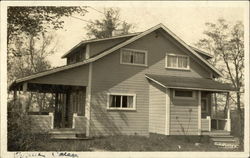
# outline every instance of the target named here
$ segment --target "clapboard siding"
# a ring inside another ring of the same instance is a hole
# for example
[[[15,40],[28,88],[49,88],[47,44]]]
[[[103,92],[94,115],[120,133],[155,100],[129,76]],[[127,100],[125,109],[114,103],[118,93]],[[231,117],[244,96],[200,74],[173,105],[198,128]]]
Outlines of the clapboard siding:
[[[201,130],[204,131],[209,131],[209,121],[211,120],[205,119],[201,119]]]
[[[120,38],[108,40],[102,41],[91,43],[90,44],[90,57],[94,56],[104,51],[105,50],[109,49],[107,48],[111,48],[111,47],[116,45],[128,39],[128,38],[132,38],[130,37],[122,37],[124,38]]]
[[[29,115],[29,117],[31,121],[32,127],[31,125],[32,129],[31,128],[32,132],[36,133],[47,132],[51,129],[52,121],[53,123],[52,116],[50,115]]]
[[[149,132],[153,133],[164,134],[165,134],[166,115],[166,89],[160,86],[153,82],[150,82],[149,87]]]
[[[165,68],[165,58],[166,52],[173,53],[179,53],[180,49],[161,35],[153,32],[134,42],[124,47],[127,48],[143,50],[148,50],[148,66],[137,66],[120,64],[120,49],[98,60],[93,63],[92,87],[91,100],[91,110],[90,135],[131,134],[148,135],[149,131],[149,85],[148,81],[145,77],[145,74],[149,73],[153,74],[185,76],[194,77],[208,77],[210,73],[201,68],[199,64],[190,59],[190,71],[183,71],[169,70]],[[120,93],[128,93],[136,94],[136,111],[113,111],[107,110],[107,93],[113,93],[111,92]],[[159,115],[159,117],[166,117],[163,115]],[[159,128],[164,128],[164,124]],[[166,118],[160,118],[164,120]]]
[[[173,97],[173,90],[171,90],[171,96],[170,117],[170,135],[197,135],[198,133],[198,104],[197,93],[195,90],[195,95],[194,99],[178,99]],[[182,128],[184,128],[184,132],[183,130]]]
[[[37,78],[30,81],[32,83],[50,84],[63,85],[69,85],[82,86],[86,86],[88,82],[88,65],[84,65],[82,66],[81,66],[74,68],[58,72],[42,77]]]

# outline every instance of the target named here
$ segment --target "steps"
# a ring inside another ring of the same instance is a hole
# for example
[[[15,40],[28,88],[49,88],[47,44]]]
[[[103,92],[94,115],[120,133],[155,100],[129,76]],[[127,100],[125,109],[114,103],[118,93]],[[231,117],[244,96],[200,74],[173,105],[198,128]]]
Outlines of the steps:
[[[49,132],[51,140],[52,139],[69,139],[73,140],[76,139],[74,140],[81,139],[89,139],[85,136],[87,135],[82,131],[77,130],[70,128],[62,128],[58,129],[53,129]]]
[[[215,145],[219,147],[226,148],[231,148],[229,149],[237,148],[239,146],[239,142],[238,138],[234,137],[230,135],[230,132],[224,131],[211,131],[209,135],[210,137],[210,141]]]

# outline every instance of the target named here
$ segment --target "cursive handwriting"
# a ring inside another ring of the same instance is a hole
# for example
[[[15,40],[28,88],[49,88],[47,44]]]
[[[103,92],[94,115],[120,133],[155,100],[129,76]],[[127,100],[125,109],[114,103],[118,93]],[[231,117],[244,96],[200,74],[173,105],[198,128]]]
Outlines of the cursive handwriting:
[[[14,158],[78,158],[78,155],[74,153],[66,152],[54,152],[48,153],[34,152],[30,153],[24,152],[15,152],[14,154]]]

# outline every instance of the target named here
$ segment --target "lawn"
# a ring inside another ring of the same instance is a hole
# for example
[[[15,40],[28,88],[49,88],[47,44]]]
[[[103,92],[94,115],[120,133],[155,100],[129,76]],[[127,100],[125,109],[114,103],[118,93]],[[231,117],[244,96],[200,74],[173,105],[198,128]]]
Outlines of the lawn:
[[[189,137],[181,136],[167,136],[155,134],[150,134],[150,137],[138,136],[115,136],[101,137],[88,140],[53,140],[47,139],[46,141],[42,138],[37,138],[32,150],[35,151],[232,151],[232,149],[228,149],[220,148],[216,146],[209,142],[209,138],[206,136],[199,137],[197,136],[187,136]],[[195,145],[195,143],[199,143],[199,145]],[[240,151],[238,149],[233,151]]]

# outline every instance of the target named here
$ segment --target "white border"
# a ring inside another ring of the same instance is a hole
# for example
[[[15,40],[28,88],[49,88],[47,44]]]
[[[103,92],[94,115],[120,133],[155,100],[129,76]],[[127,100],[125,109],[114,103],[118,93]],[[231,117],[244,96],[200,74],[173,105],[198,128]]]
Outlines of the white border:
[[[57,6],[59,5],[64,6],[87,5],[92,5],[108,7],[112,6],[115,7],[134,6],[163,7],[167,5],[171,7],[213,7],[240,7],[244,8],[245,12],[244,26],[245,30],[245,85],[245,95],[244,100],[246,105],[250,105],[249,98],[249,32],[249,2],[223,1],[185,1],[178,1],[174,2],[166,1],[167,2],[160,1],[152,2],[146,1],[142,2],[138,1],[134,2],[127,2],[125,1],[117,3],[113,1],[109,1],[105,2],[101,1],[91,1],[93,2],[81,1],[76,2],[74,1],[21,1],[23,2],[15,1],[1,1],[1,46],[0,44],[1,50],[0,58],[1,62],[0,66],[1,72],[0,70],[1,85],[0,83],[1,91],[0,99],[1,105],[1,155],[4,155],[6,157],[13,157],[15,152],[7,152],[7,121],[6,123],[7,113],[6,109],[7,101],[7,80],[6,53],[7,47],[6,36],[7,38],[6,29],[6,22],[7,18],[6,11],[7,6],[23,6],[46,5]],[[213,157],[222,158],[241,158],[239,157],[245,158],[249,156],[249,106],[246,106],[245,109],[245,135],[244,152],[145,152],[102,152],[69,152],[72,153],[78,154],[79,157],[100,157],[104,158],[113,157],[125,158],[129,157],[131,158],[154,157],[159,157],[163,158],[167,157],[176,158],[186,158],[187,156],[192,157],[200,157],[209,158]],[[51,152],[39,152],[39,153],[43,154],[47,157],[51,157]],[[21,153],[29,155],[38,153],[38,152],[23,152]]]

